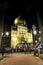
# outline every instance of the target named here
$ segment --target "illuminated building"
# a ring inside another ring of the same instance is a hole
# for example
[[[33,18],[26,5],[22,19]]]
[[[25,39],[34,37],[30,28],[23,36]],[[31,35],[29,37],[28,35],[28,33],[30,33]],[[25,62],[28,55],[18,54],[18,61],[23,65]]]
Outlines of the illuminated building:
[[[27,25],[25,20],[21,20],[20,17],[18,17],[14,20],[14,24],[16,25],[12,26],[11,27],[11,47],[14,48],[15,48],[17,44],[23,43],[27,42],[25,43],[33,43],[32,33],[32,29],[29,33],[28,30]]]

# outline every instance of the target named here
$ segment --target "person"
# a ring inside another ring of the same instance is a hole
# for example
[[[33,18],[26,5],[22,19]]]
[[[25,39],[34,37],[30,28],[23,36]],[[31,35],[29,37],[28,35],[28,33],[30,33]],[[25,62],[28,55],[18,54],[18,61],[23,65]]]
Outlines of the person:
[[[37,44],[34,51],[34,55],[36,55],[36,53],[39,57],[40,51],[40,50],[42,47],[41,48],[41,43],[40,42],[38,43]]]
[[[27,44],[25,44],[24,49],[25,54],[27,51]]]
[[[4,47],[2,47],[1,51],[2,49],[2,56],[4,56]]]

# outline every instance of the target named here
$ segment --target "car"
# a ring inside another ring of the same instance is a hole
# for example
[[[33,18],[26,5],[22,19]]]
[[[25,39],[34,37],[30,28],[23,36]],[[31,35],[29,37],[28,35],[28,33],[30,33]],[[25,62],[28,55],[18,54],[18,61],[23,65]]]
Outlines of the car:
[[[13,51],[12,50],[10,47],[5,47],[4,50],[5,53],[9,53]]]
[[[43,44],[38,44],[34,50],[34,54],[35,56],[37,55],[40,56],[38,55],[43,53]]]

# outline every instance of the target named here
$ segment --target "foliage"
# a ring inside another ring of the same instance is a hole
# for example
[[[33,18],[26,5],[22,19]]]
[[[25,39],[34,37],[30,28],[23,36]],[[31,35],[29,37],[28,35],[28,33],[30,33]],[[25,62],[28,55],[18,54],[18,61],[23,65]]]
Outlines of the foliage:
[[[43,61],[43,54],[40,54],[39,56]]]
[[[3,58],[0,54],[0,60],[4,59]]]

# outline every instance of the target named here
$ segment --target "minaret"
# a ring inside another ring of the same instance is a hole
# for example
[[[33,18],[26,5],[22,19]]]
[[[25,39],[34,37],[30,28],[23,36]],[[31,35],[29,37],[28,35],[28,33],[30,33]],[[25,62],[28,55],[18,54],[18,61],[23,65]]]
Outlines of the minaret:
[[[38,12],[37,13],[37,18],[39,29],[41,32],[41,36],[40,34],[41,40],[42,44],[43,42],[43,29],[42,25],[41,21],[42,23],[40,16]]]

